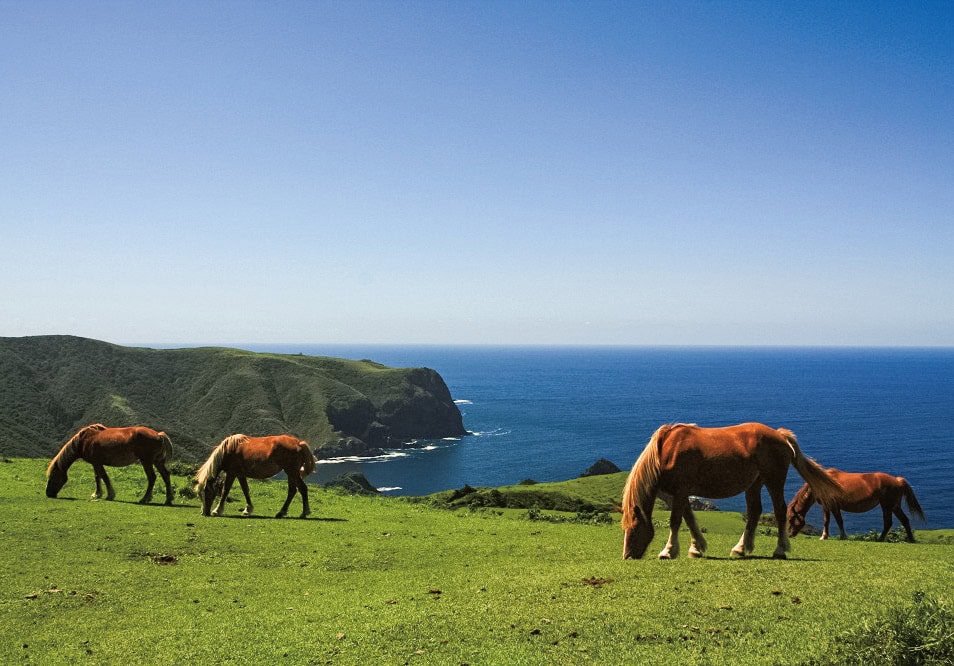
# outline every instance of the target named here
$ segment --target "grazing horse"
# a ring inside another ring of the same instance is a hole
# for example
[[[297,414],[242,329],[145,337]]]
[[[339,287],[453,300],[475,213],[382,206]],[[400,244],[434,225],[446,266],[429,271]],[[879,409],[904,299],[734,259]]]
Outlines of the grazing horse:
[[[844,490],[844,497],[829,507],[823,507],[823,529],[821,540],[828,539],[830,516],[834,514],[842,540],[847,538],[843,523],[841,512],[864,513],[880,505],[883,513],[883,530],[878,541],[884,541],[892,523],[891,513],[897,516],[905,530],[909,542],[915,541],[909,520],[901,508],[902,498],[907,502],[909,511],[921,521],[925,521],[925,515],[909,483],[902,477],[895,477],[882,472],[864,473],[850,473],[831,468],[827,472]],[[788,506],[788,524],[791,537],[797,535],[805,526],[807,513],[817,500],[807,483],[796,494]]]
[[[704,557],[706,543],[689,504],[689,495],[723,498],[746,492],[747,520],[743,536],[731,552],[731,556],[744,557],[752,552],[755,532],[762,510],[761,488],[765,486],[773,503],[776,520],[779,526],[777,547],[772,557],[783,560],[790,546],[784,526],[786,511],[783,489],[790,463],[812,487],[817,497],[827,504],[840,497],[841,491],[837,483],[826,474],[821,466],[801,453],[794,433],[786,429],[774,429],[759,423],[748,423],[720,428],[701,428],[693,424],[665,425],[656,430],[634,465],[624,488],[622,526],[624,533],[623,557],[637,559],[643,556],[654,535],[652,514],[657,493],[672,495],[669,539],[658,558],[671,559],[679,553],[678,530],[683,517],[693,537],[689,557]]]
[[[197,474],[196,492],[201,497],[203,515],[220,516],[234,480],[238,478],[247,503],[242,515],[251,515],[253,508],[246,477],[266,479],[284,470],[288,480],[287,499],[275,518],[285,517],[296,490],[301,493],[303,504],[301,518],[305,518],[310,512],[307,486],[303,479],[315,470],[315,458],[306,442],[288,434],[262,437],[249,437],[243,434],[236,434],[225,438],[214,450]],[[214,481],[223,469],[226,474],[219,503],[214,511],[210,511],[216,493]]]
[[[142,463],[148,482],[146,492],[139,502],[143,504],[151,502],[156,476],[154,466],[162,477],[166,487],[166,505],[172,505],[173,495],[167,463],[171,457],[172,447],[170,439],[165,432],[159,432],[143,426],[112,428],[99,424],[92,424],[81,429],[71,437],[51,461],[47,470],[48,482],[46,492],[48,497],[55,498],[68,479],[67,469],[78,459],[82,459],[94,466],[96,490],[92,497],[97,499],[102,496],[101,481],[106,484],[106,500],[114,500],[115,493],[104,466],[125,466],[138,462]]]

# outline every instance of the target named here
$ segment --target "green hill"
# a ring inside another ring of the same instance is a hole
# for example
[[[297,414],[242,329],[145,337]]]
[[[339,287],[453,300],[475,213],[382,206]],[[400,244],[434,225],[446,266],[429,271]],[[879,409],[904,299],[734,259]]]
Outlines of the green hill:
[[[189,461],[201,458],[225,436],[239,432],[255,435],[289,432],[308,440],[319,456],[372,453],[379,447],[398,448],[416,439],[465,435],[461,416],[440,374],[427,368],[393,369],[373,362],[298,355],[265,354],[225,348],[202,348],[163,350],[126,347],[72,336],[43,336],[0,339],[0,455],[48,458],[77,429],[94,421],[113,426],[141,424],[167,431],[174,444],[177,458]]]

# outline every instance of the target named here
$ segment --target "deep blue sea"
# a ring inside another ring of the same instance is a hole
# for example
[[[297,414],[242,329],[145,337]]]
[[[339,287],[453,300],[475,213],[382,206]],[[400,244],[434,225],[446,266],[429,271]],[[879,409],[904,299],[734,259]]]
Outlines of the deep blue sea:
[[[883,471],[909,479],[928,517],[928,528],[954,527],[954,349],[808,348],[587,348],[292,345],[242,345],[251,350],[369,359],[394,367],[430,367],[441,373],[463,414],[465,428],[473,434],[457,440],[420,442],[420,449],[395,452],[381,459],[323,462],[314,479],[321,482],[346,471],[359,470],[375,485],[393,494],[422,494],[469,485],[497,486],[525,480],[552,481],[577,477],[601,456],[628,470],[656,428],[663,423],[690,422],[712,427],[754,420],[795,431],[803,451],[823,464],[849,471]],[[864,514],[845,514],[846,529],[853,533],[881,527],[881,513],[877,510]],[[724,510],[744,510],[743,497],[716,502]],[[785,495],[789,498],[803,482],[791,469]],[[816,506],[808,520],[821,524],[821,511]],[[770,504],[766,494],[762,500],[768,512]]]

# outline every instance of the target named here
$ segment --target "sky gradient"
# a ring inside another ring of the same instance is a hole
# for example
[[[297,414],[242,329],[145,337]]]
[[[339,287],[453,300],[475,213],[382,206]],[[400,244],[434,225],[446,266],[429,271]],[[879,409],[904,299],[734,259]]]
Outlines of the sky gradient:
[[[313,343],[799,345],[954,345],[954,7],[951,3],[515,2],[0,2],[0,335],[75,334],[121,343]]]

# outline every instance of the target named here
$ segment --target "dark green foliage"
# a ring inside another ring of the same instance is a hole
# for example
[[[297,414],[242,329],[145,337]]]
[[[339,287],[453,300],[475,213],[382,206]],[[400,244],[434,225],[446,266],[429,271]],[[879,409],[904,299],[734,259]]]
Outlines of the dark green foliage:
[[[391,369],[372,362],[296,355],[262,354],[223,348],[160,350],[125,347],[72,336],[45,336],[22,338],[0,338],[0,454],[49,458],[78,428],[97,421],[112,426],[142,424],[167,432],[173,441],[175,458],[199,461],[227,435],[241,432],[252,436],[287,432],[306,439],[324,457],[335,456],[339,442],[346,442],[352,455],[381,441],[396,449],[412,439],[465,435],[459,411],[438,373],[425,369]]]
[[[881,531],[873,529],[865,533],[848,535],[849,540],[875,542],[880,540]],[[906,533],[902,530],[897,528],[886,533],[885,541],[889,543],[902,543],[907,542]]]
[[[574,514],[558,513],[547,513],[535,508],[531,508],[524,514],[523,518],[530,521],[537,522],[564,523],[570,523],[600,525],[612,524],[614,520],[610,514],[604,511],[581,511]]]
[[[899,666],[954,664],[954,609],[939,599],[930,597],[919,591],[914,593],[912,605],[890,607],[884,617],[872,623],[867,623],[838,637],[835,642],[836,649],[829,664],[889,664]]]
[[[512,491],[512,487],[476,489],[466,485],[459,489],[435,494],[430,496],[431,503],[442,508],[454,509],[464,507],[483,507],[529,509],[541,509],[572,512],[586,511],[593,512],[601,508],[584,499],[550,488],[550,484],[519,484],[520,492]]]

